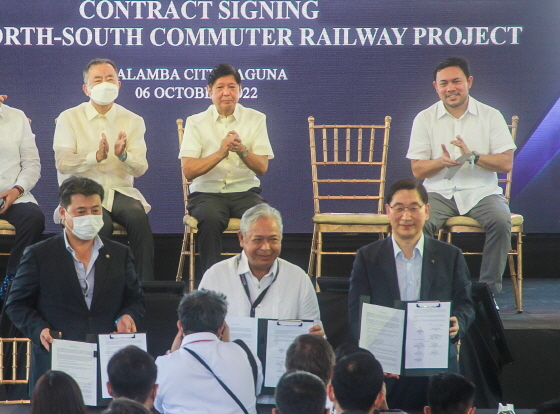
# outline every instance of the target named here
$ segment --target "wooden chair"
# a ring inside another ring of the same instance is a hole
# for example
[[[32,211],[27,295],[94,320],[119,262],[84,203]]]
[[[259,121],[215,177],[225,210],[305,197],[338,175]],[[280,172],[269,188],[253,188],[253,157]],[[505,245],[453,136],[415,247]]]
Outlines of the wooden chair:
[[[185,210],[183,221],[185,228],[178,270],[176,277],[176,281],[181,281],[183,277],[183,271],[186,257],[189,256],[189,291],[193,291],[195,283],[195,257],[197,254],[195,248],[195,235],[198,231],[197,225],[198,223],[196,218],[190,216],[186,208],[188,204],[189,188],[190,182],[186,179],[181,168],[182,186]],[[240,219],[234,218],[230,218],[227,228],[224,233],[237,233],[240,228]],[[183,140],[184,128],[182,119],[177,119],[176,121],[180,148]],[[239,253],[224,252],[221,254],[231,256]]]
[[[354,255],[355,251],[342,252],[323,251],[323,233],[379,233],[381,238],[390,231],[390,223],[383,210],[388,147],[391,117],[386,115],[384,125],[315,125],[313,116],[308,118],[309,130],[314,208],[313,223],[314,227],[308,272],[309,277],[322,277],[322,255]],[[380,138],[376,137],[376,130],[380,130]],[[316,284],[317,292],[320,287]]]
[[[511,213],[511,232],[514,239],[513,245],[508,254],[508,263],[513,286],[513,290],[516,306],[518,313],[523,313],[522,292],[522,242],[523,222],[524,220],[522,215]],[[445,223],[444,226],[439,232],[438,239],[442,240],[444,237],[447,242],[452,243],[452,235],[455,233],[484,233],[485,231],[481,225],[474,218],[463,216],[450,217]],[[513,169],[507,174],[499,175],[498,183],[504,187],[504,196],[509,202],[511,190]],[[507,125],[510,129],[513,141],[515,142],[516,138],[518,123],[518,117],[513,115],[511,125]],[[482,255],[482,252],[463,252],[464,255]]]
[[[0,338],[0,385],[28,384],[29,380],[31,353],[31,340],[26,338]],[[21,378],[21,372],[18,372],[18,351],[23,350],[18,345],[23,343],[25,351],[25,370],[23,376],[25,378]],[[0,404],[20,404],[29,403],[29,400],[9,400],[5,401],[0,401]],[[9,363],[5,366],[5,362]]]

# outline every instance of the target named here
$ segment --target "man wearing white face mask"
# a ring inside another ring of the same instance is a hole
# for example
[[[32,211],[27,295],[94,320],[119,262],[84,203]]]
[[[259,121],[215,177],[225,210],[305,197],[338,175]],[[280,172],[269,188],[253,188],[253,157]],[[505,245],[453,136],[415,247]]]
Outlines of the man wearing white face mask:
[[[143,175],[148,167],[144,137],[145,127],[143,119],[114,102],[118,95],[120,86],[116,66],[110,59],[94,59],[85,67],[83,91],[91,100],[61,113],[57,120],[53,145],[59,184],[71,175],[76,175],[91,178],[103,186],[106,195],[103,205],[103,220],[104,224],[99,234],[108,238],[113,232],[113,219],[126,228],[135,260],[135,267],[140,279],[144,281],[153,280],[154,247],[153,238],[147,215],[151,207],[139,191],[132,186],[134,178]],[[54,216],[55,222],[61,221],[57,210]]]
[[[50,366],[50,355],[48,351],[53,340],[53,331],[59,332],[62,339],[85,341],[88,334],[119,332],[136,332],[136,323],[144,316],[144,302],[143,293],[134,269],[131,251],[127,246],[96,235],[103,225],[102,212],[103,188],[93,180],[81,177],[71,177],[62,183],[59,191],[60,213],[65,223],[65,229],[61,235],[49,238],[26,249],[14,280],[6,306],[6,312],[14,324],[33,342],[32,367],[30,378],[31,390],[36,381]]]

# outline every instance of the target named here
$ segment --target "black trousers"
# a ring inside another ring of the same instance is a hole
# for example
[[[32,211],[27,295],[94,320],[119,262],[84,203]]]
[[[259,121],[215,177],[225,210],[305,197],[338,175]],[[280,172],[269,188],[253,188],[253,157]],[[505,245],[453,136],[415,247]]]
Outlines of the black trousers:
[[[19,263],[26,247],[40,241],[40,239],[45,227],[45,218],[43,213],[37,204],[30,202],[12,204],[8,210],[4,214],[0,214],[0,219],[4,219],[16,228],[16,233],[14,243],[11,249],[7,267],[7,274],[15,275]]]
[[[227,227],[230,218],[241,218],[244,212],[255,205],[267,202],[260,195],[261,189],[256,187],[244,192],[228,193],[209,193],[195,192],[190,195],[187,207],[189,214],[198,219],[198,235],[197,239],[202,268],[203,273],[214,264],[221,260],[222,244],[221,234]]]
[[[111,213],[103,208],[103,217],[104,225],[99,234],[102,236],[110,238],[113,231],[113,220],[119,223],[126,229],[130,246],[134,257],[134,264],[137,275],[141,281],[154,281],[154,244],[153,237],[148,217],[141,202],[118,192],[115,192],[113,204]]]

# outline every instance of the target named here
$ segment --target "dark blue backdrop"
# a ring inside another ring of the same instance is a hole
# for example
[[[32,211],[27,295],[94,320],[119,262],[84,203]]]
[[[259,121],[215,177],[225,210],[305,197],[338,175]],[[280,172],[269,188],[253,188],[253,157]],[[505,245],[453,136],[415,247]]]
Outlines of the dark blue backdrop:
[[[175,120],[203,110],[211,103],[208,99],[158,98],[155,94],[178,86],[187,96],[205,86],[206,81],[184,79],[184,70],[209,68],[226,61],[243,70],[254,68],[284,70],[287,80],[244,80],[256,97],[243,99],[241,103],[267,113],[269,134],[276,156],[262,180],[263,195],[285,215],[285,232],[311,232],[312,207],[307,126],[307,117],[312,114],[318,123],[382,123],[385,115],[393,117],[389,154],[388,183],[411,175],[409,162],[405,157],[412,120],[417,113],[437,100],[432,84],[432,69],[438,61],[450,55],[463,55],[469,59],[474,77],[472,96],[499,109],[508,120],[514,115],[520,116],[519,148],[514,170],[516,179],[512,209],[525,215],[527,232],[559,232],[556,214],[560,201],[557,182],[560,108],[555,105],[559,95],[560,2],[554,1],[401,1],[397,0],[237,1],[139,1],[4,0],[0,16],[0,93],[9,94],[8,104],[23,109],[32,120],[42,160],[42,177],[33,193],[50,219],[56,204],[57,183],[52,146],[55,119],[60,112],[87,99],[81,90],[83,66],[93,57],[109,57],[128,74],[160,68],[176,69],[180,80],[124,80],[118,102],[146,120],[149,171],[135,183],[153,207],[150,217],[155,233],[182,233],[182,200]],[[231,32],[239,43],[242,31],[245,35],[241,46],[232,46]],[[278,30],[292,35],[279,45]],[[253,46],[248,29],[257,29]],[[54,232],[56,228],[49,218],[47,231]],[[119,45],[114,32],[122,34]],[[237,6],[240,18],[233,18]],[[147,91],[150,96],[137,98]],[[122,10],[128,8],[128,19]]]

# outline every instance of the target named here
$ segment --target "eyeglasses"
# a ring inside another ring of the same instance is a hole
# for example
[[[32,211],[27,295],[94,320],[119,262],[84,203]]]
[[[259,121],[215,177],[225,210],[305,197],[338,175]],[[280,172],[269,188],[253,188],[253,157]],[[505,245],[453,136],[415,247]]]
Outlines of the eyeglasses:
[[[412,215],[418,214],[424,205],[413,204],[407,207],[400,205],[390,206],[391,209],[395,214],[400,215],[404,214],[405,210],[409,210],[407,211]]]

